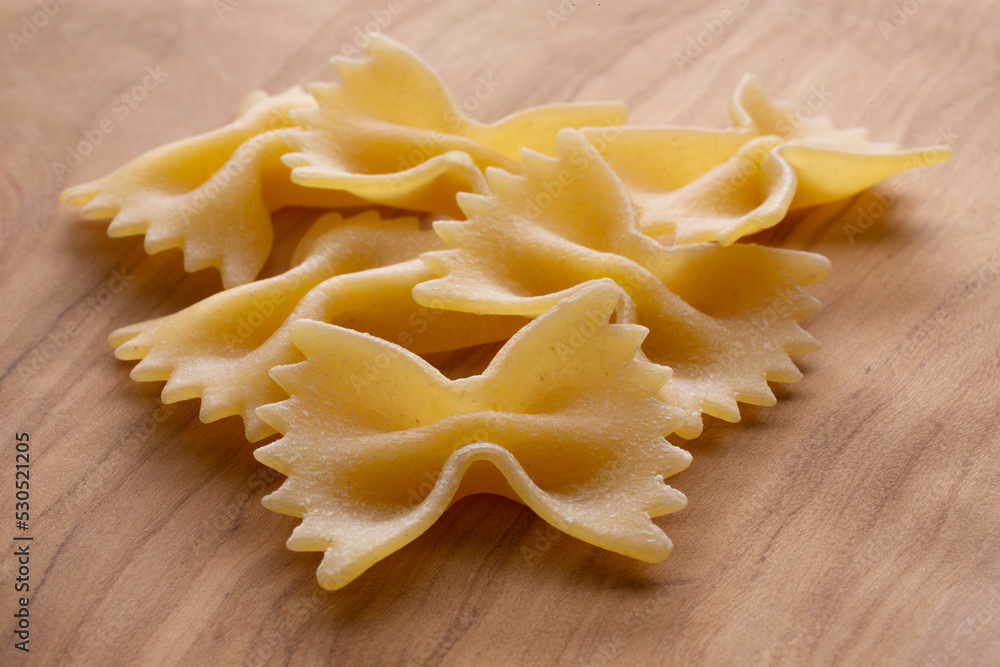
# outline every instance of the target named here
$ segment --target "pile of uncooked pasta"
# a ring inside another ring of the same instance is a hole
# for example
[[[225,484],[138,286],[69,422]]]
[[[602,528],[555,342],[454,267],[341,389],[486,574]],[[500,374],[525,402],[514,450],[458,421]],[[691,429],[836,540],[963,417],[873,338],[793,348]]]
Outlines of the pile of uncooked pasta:
[[[164,381],[163,402],[200,398],[203,422],[241,414],[250,441],[283,435],[254,454],[288,479],[263,501],[269,509],[303,518],[287,543],[292,550],[325,551],[318,575],[321,586],[337,589],[426,530],[453,502],[471,493],[494,493],[516,499],[561,530],[589,543],[649,562],[665,559],[673,545],[650,518],[680,510],[687,499],[663,480],[687,467],[691,456],[664,437],[696,438],[702,430],[702,413],[737,422],[739,401],[765,406],[775,402],[767,381],[792,382],[802,377],[788,355],[812,350],[816,341],[798,325],[818,304],[802,288],[826,275],[829,261],[815,254],[740,242],[743,237],[779,223],[789,211],[850,197],[894,173],[947,159],[948,149],[907,150],[867,140],[864,130],[837,130],[825,119],[801,120],[790,107],[769,102],[756,78],[745,77],[733,95],[731,129],[629,126],[621,103],[559,104],[530,108],[488,126],[465,117],[439,78],[416,55],[386,37],[376,37],[361,61],[334,59],[339,81],[248,97],[234,122],[218,130],[155,149],[102,179],[66,190],[62,198],[89,219],[110,219],[110,236],[144,235],[148,253],[180,247],[188,272],[214,265],[221,273],[224,290],[175,314],[119,329],[110,336],[119,359],[140,360],[131,373],[137,381]],[[287,206],[320,208],[283,273],[257,280],[273,246],[272,212]],[[491,343],[500,349],[480,373],[455,378],[448,361]]]

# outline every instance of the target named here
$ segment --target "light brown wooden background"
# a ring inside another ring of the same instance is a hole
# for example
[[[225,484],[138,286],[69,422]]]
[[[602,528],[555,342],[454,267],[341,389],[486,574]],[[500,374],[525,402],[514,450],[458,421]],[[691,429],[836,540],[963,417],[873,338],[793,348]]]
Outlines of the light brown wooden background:
[[[888,186],[783,225],[761,240],[829,255],[834,272],[811,290],[824,306],[806,325],[824,347],[800,360],[806,380],[777,388],[778,406],[745,409],[738,426],[711,420],[703,437],[689,444],[695,464],[671,481],[691,499],[689,509],[659,521],[677,545],[667,562],[647,566],[553,533],[526,508],[490,496],[463,501],[425,535],[340,592],[324,593],[313,580],[319,555],[290,553],[283,545],[296,520],[265,511],[259,501],[280,479],[254,461],[237,420],[201,425],[194,402],[161,407],[157,385],[133,383],[105,341],[112,328],[179,309],[220,288],[214,270],[185,276],[177,251],[147,258],[138,238],[112,240],[56,201],[60,189],[104,174],[149,148],[227,123],[245,93],[331,77],[327,61],[389,2],[242,2],[227,13],[207,2],[70,2],[15,51],[7,33],[18,34],[40,5],[33,0],[3,3],[0,54],[0,277],[2,284],[0,515],[0,664],[111,664],[834,664],[1000,665],[1000,388],[1000,227],[997,156],[1000,151],[1000,7],[994,2],[903,2],[833,2],[579,2],[563,22],[549,23],[560,2],[404,2],[384,31],[420,52],[464,99],[485,74],[500,83],[473,114],[489,121],[528,105],[565,100],[620,99],[632,107],[632,123],[682,123],[724,127],[728,97],[744,71],[757,72],[775,98],[805,102],[814,86],[830,94],[819,110],[842,126],[867,125],[875,137],[916,146],[948,139],[956,151],[952,162],[896,179],[899,195],[862,235],[849,239],[860,213],[885,199]],[[29,431],[32,445],[32,653],[13,651],[13,437]],[[734,11],[732,22],[681,72],[672,57],[724,10]],[[114,129],[62,179],[50,166],[108,118]],[[149,65],[168,74],[122,119],[114,101],[140,84]]]

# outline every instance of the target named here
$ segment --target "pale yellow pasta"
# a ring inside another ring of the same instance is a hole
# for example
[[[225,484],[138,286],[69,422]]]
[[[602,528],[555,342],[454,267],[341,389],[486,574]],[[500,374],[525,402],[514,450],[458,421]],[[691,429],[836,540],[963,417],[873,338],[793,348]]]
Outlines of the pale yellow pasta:
[[[85,219],[113,218],[107,232],[114,237],[145,234],[144,247],[151,254],[174,248],[183,249],[185,270],[193,272],[209,266],[219,267],[224,287],[245,284],[256,277],[270,253],[273,236],[270,212],[288,205],[331,207],[354,206],[366,203],[343,192],[310,190],[293,184],[279,157],[290,150],[285,139],[290,122],[288,110],[314,104],[313,99],[297,88],[271,98],[261,94],[251,95],[237,120],[219,130],[154,149],[107,176],[63,192],[63,202],[83,206],[81,213]]]
[[[233,124],[153,150],[102,179],[66,190],[62,198],[89,219],[111,218],[110,236],[143,235],[149,253],[181,247],[186,271],[218,266],[226,289],[177,313],[119,329],[110,336],[117,358],[140,361],[131,372],[137,381],[164,381],[164,403],[200,398],[203,422],[241,415],[249,441],[283,436],[254,452],[257,459],[288,477],[264,502],[268,508],[303,519],[287,542],[292,550],[324,552],[317,579],[324,588],[338,589],[424,532],[453,503],[470,494],[493,493],[525,503],[553,526],[591,544],[652,563],[668,556],[673,543],[651,519],[684,508],[686,497],[663,482],[689,465],[691,455],[667,442],[664,436],[698,437],[705,414],[738,422],[740,402],[769,406],[776,401],[769,384],[802,378],[790,356],[817,347],[799,323],[819,306],[803,289],[826,275],[830,263],[819,255],[736,242],[783,220],[794,209],[849,197],[898,172],[948,159],[947,147],[911,150],[869,141],[864,129],[837,130],[827,118],[801,118],[791,106],[769,101],[758,79],[746,75],[731,99],[732,128],[622,127],[628,111],[620,103],[562,104],[533,107],[488,125],[468,118],[439,77],[416,55],[387,37],[375,36],[360,61],[334,58],[339,81],[248,97]],[[350,218],[328,212],[306,230],[284,274],[255,281],[272,250],[271,212],[287,206],[371,208]],[[432,214],[433,232],[414,217],[381,218],[375,205]]]
[[[951,156],[951,150],[944,146],[907,150],[894,143],[870,141],[864,128],[836,129],[828,118],[822,117],[800,119],[792,105],[772,102],[768,99],[759,80],[748,73],[740,82],[731,104],[731,115],[736,126],[758,134],[779,136],[784,141],[776,151],[795,171],[798,182],[795,196],[791,203],[792,209],[821,204],[852,196],[891,176],[903,171],[945,161]]]
[[[292,325],[291,338],[307,358],[303,363],[275,368],[271,373],[292,398],[257,411],[285,437],[256,451],[258,460],[289,476],[282,486],[264,500],[269,509],[304,518],[287,543],[292,550],[325,552],[317,575],[321,586],[332,590],[347,584],[370,566],[419,536],[456,500],[474,493],[496,493],[522,501],[554,526],[582,540],[644,561],[658,561],[670,554],[671,541],[650,519],[683,508],[687,499],[662,481],[687,467],[691,457],[662,438],[680,421],[674,409],[654,397],[669,373],[635,356],[646,330],[640,326],[608,323],[621,294],[611,280],[588,284],[515,334],[482,374],[452,382],[411,352],[375,337],[304,319]],[[373,367],[378,375],[369,382],[358,382]]]
[[[201,397],[201,421],[210,422],[232,415],[242,415],[248,440],[257,441],[275,432],[256,415],[256,407],[286,398],[267,373],[274,366],[300,360],[288,335],[293,322],[306,318],[327,321],[381,336],[420,354],[430,354],[508,338],[527,321],[518,317],[480,317],[418,306],[410,296],[413,286],[434,276],[416,257],[423,251],[443,247],[431,231],[421,231],[415,218],[383,220],[373,210],[346,220],[334,212],[319,219],[298,245],[291,269],[278,276],[221,292],[175,314],[119,329],[110,336],[119,359],[142,359],[131,373],[136,381],[167,381],[162,393],[164,404]]]
[[[751,133],[739,131],[717,132],[707,130],[656,128],[626,129],[617,138],[605,139],[606,132],[590,128],[584,133],[622,180],[636,206],[641,231],[652,236],[672,233],[676,243],[713,242],[728,245],[746,235],[774,225],[784,217],[795,193],[796,179],[794,171],[771,150],[780,144],[780,138],[769,136],[747,139]]]
[[[801,288],[825,276],[830,262],[816,254],[744,244],[693,244],[665,247],[642,234],[626,187],[600,155],[578,131],[560,131],[558,158],[525,153],[523,177],[492,169],[488,173],[491,196],[461,195],[459,199],[468,220],[435,222],[435,229],[452,249],[425,253],[422,258],[441,278],[417,285],[413,295],[419,303],[443,303],[447,308],[479,314],[537,316],[590,280],[609,277],[623,287],[634,303],[634,321],[651,330],[641,350],[653,362],[673,369],[673,377],[661,397],[683,410],[685,421],[676,432],[686,438],[698,436],[702,428],[701,412],[732,421],[739,420],[738,401],[770,406],[775,399],[766,381],[792,382],[802,377],[787,355],[813,350],[816,342],[797,324],[818,306]],[[549,184],[563,183],[557,193]]]
[[[758,79],[748,75],[741,82],[730,105],[735,128],[719,130],[664,126],[657,127],[587,128],[582,132],[621,178],[636,206],[640,228],[650,236],[673,233],[676,243],[715,242],[725,245],[782,221],[789,210],[849,197],[898,172],[946,160],[951,152],[945,147],[902,151],[896,144],[870,142],[864,129],[837,130],[826,117],[799,120],[793,107],[769,101]]]
[[[492,124],[482,124],[466,117],[438,76],[414,53],[381,34],[368,41],[365,61],[333,59],[340,81],[332,84],[312,84],[307,88],[319,104],[319,108],[299,110],[292,115],[305,130],[292,138],[299,150],[282,158],[292,169],[292,180],[309,187],[341,189],[377,203],[453,216],[461,215],[454,198],[457,191],[484,192],[486,184],[481,170],[495,165],[517,173],[523,147],[547,153],[554,152],[556,131],[565,127],[621,125],[627,116],[627,109],[618,103],[548,105],[531,108]]]

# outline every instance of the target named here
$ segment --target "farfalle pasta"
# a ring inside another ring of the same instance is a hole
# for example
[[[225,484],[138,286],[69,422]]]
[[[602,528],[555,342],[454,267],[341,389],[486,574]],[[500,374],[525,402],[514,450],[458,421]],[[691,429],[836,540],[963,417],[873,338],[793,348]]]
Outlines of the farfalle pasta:
[[[742,237],[778,224],[789,210],[826,203],[856,195],[872,185],[899,172],[947,160],[951,152],[946,146],[903,151],[896,144],[870,142],[864,129],[837,130],[825,116],[801,121],[790,106],[769,101],[759,80],[747,74],[736,89],[730,109],[735,128],[727,130],[669,127],[586,128],[583,132],[624,183],[637,208],[641,230],[651,236],[673,233],[676,244],[714,241],[727,246]]]
[[[216,131],[157,148],[103,178],[64,191],[62,200],[71,205],[83,205],[82,216],[88,219],[112,218],[107,232],[112,237],[145,234],[145,248],[150,254],[181,247],[187,272],[213,266],[219,268],[224,286],[230,287],[254,280],[270,253],[273,236],[270,212],[289,205],[332,207],[354,206],[365,203],[356,197],[342,192],[311,190],[294,185],[279,157],[290,150],[282,128],[290,127],[289,110],[316,104],[298,87],[271,98],[259,93],[249,97],[236,121]]]
[[[640,229],[648,235],[674,234],[675,243],[715,242],[728,246],[741,237],[773,225],[784,217],[794,196],[797,180],[791,167],[771,152],[782,140],[773,136],[754,136],[750,129],[719,131],[669,127],[665,128],[622,128],[618,134],[591,127],[582,132],[601,154],[622,181],[636,207]]]
[[[526,323],[524,318],[505,316],[480,318],[457,312],[421,307],[410,296],[413,286],[434,276],[417,258],[422,252],[444,246],[432,232],[420,229],[416,218],[384,220],[371,210],[347,220],[332,212],[316,221],[296,248],[290,270],[278,276],[218,293],[175,314],[119,329],[110,336],[118,358],[127,360],[142,359],[130,373],[136,381],[167,381],[161,395],[164,403],[201,398],[201,420],[208,423],[232,415],[242,415],[248,440],[257,441],[275,433],[254,411],[260,406],[286,398],[267,373],[274,366],[294,363],[300,359],[288,335],[293,323],[301,319],[322,320],[380,336],[419,354],[432,354],[505,339]]]
[[[308,95],[299,87],[270,98],[258,92],[248,98],[237,120],[221,129],[155,149],[105,177],[63,192],[64,203],[83,206],[82,215],[88,219],[113,218],[107,232],[112,236],[145,235],[145,248],[150,254],[181,247],[187,272],[217,266],[226,289],[253,280],[267,260],[273,238],[270,213],[285,206],[341,208],[375,203],[425,212],[459,215],[454,196],[459,191],[483,192],[485,166],[499,166],[517,172],[521,148],[552,151],[556,132],[563,127],[622,124],[628,114],[624,106],[616,103],[554,105],[534,108],[487,126],[464,117],[439,78],[415,55],[387,37],[372,38],[365,62],[333,59],[341,81],[336,84],[311,84]]]
[[[558,528],[587,542],[646,561],[660,561],[670,553],[671,541],[650,519],[683,508],[687,498],[662,481],[688,466],[691,456],[663,439],[679,421],[675,410],[654,396],[669,374],[635,356],[646,330],[636,325],[608,323],[621,292],[612,281],[599,281],[562,300],[512,338],[482,374],[452,382],[410,352],[381,339],[334,326],[308,321],[295,322],[290,335],[307,360],[271,371],[292,398],[257,411],[285,437],[256,451],[256,458],[289,477],[264,503],[272,510],[304,518],[287,543],[292,550],[325,552],[317,577],[324,588],[340,588],[383,557],[419,536],[455,501],[469,494],[490,492],[520,500]],[[379,381],[360,386],[351,380],[364,373],[367,364],[381,368]],[[419,491],[428,479],[434,483],[427,493]]]
[[[200,398],[203,422],[239,414],[250,442],[281,434],[254,455],[288,477],[264,502],[270,509],[302,518],[287,544],[294,550],[324,552],[317,578],[328,589],[339,588],[425,531],[451,504],[472,493],[494,493],[524,503],[557,528],[594,545],[649,562],[666,558],[673,544],[651,519],[684,508],[686,497],[663,482],[686,467],[692,458],[664,437],[696,438],[707,414],[737,422],[740,402],[769,406],[776,400],[768,384],[802,378],[790,356],[817,347],[800,323],[819,306],[803,289],[826,275],[830,263],[819,255],[740,242],[744,237],[781,222],[789,211],[852,196],[894,173],[948,159],[947,147],[911,150],[869,141],[864,129],[836,129],[825,117],[801,121],[790,107],[769,101],[757,79],[745,76],[732,99],[730,129],[623,125],[628,111],[620,103],[560,104],[530,108],[488,125],[465,117],[438,76],[417,56],[385,36],[370,40],[363,60],[333,59],[339,81],[248,97],[234,122],[216,131],[154,149],[106,177],[62,193],[88,219],[109,219],[111,236],[144,235],[148,252],[180,247],[186,271],[216,265],[226,289],[177,313],[117,329],[110,337],[118,358],[138,361],[131,374],[137,381],[164,381],[163,402]],[[289,205],[323,210],[305,233],[284,273],[256,281],[272,249],[271,213]],[[379,215],[377,205],[404,210]]]
[[[485,192],[483,169],[497,166],[518,173],[522,148],[549,153],[554,152],[556,132],[563,127],[612,126],[625,122],[627,109],[618,103],[553,105],[530,108],[488,126],[465,117],[440,79],[419,57],[387,37],[375,36],[367,44],[365,61],[333,58],[340,82],[331,84],[311,84],[308,89],[318,102],[318,108],[300,109],[291,115],[304,130],[291,138],[299,151],[283,156],[295,182],[310,187],[342,190],[381,204],[454,216],[462,215],[455,202],[456,192]]]
[[[867,129],[859,128],[837,130],[827,117],[799,120],[792,106],[771,102],[767,97],[759,80],[751,75],[746,75],[739,84],[731,108],[731,115],[735,125],[761,134],[780,136],[784,142],[774,151],[795,170],[798,182],[795,196],[791,204],[792,209],[822,204],[855,195],[883,180],[900,172],[942,162],[950,158],[951,150],[945,146],[906,150],[894,143],[869,141]]]
[[[479,314],[537,316],[590,280],[610,277],[635,301],[634,320],[651,330],[641,350],[651,360],[674,370],[663,397],[684,411],[685,421],[676,431],[688,439],[701,433],[703,412],[731,421],[740,419],[736,401],[772,405],[775,399],[766,381],[792,382],[802,377],[787,355],[813,350],[815,342],[797,323],[815,309],[817,303],[800,289],[826,275],[829,261],[815,254],[743,244],[722,247],[716,244],[695,244],[666,247],[643,235],[626,187],[580,132],[562,130],[556,159],[525,152],[523,177],[492,169],[487,173],[492,194],[459,196],[467,221],[438,221],[434,228],[452,249],[425,253],[421,259],[442,278],[421,283],[413,290],[416,301]],[[780,297],[789,303],[776,318],[773,302]]]

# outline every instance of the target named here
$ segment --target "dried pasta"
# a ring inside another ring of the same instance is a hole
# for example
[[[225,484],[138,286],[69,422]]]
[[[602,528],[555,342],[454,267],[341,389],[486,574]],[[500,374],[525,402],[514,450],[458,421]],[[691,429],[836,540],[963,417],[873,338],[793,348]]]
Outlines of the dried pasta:
[[[672,542],[650,519],[683,508],[687,499],[662,481],[688,466],[691,456],[662,438],[679,421],[675,409],[654,397],[670,373],[635,356],[646,330],[636,325],[608,323],[621,295],[615,284],[605,279],[582,287],[514,335],[482,374],[452,382],[410,352],[378,338],[327,324],[301,320],[292,326],[292,339],[307,358],[299,364],[275,368],[271,373],[292,398],[257,411],[285,437],[256,451],[256,458],[289,477],[265,502],[270,509],[304,518],[287,543],[292,550],[325,552],[317,576],[322,587],[340,588],[376,562],[421,535],[454,501],[472,493],[491,492],[520,500],[553,525],[581,540],[652,563],[668,556]],[[377,382],[355,383],[368,366],[380,369]]]
[[[896,173],[942,161],[951,155],[946,146],[903,151],[896,144],[869,142],[865,129],[836,130],[827,117],[799,120],[793,107],[768,100],[757,78],[747,74],[739,84],[730,107],[735,128],[724,130],[672,127],[587,128],[582,131],[624,183],[637,208],[641,230],[651,236],[673,233],[676,243],[717,242],[726,246],[743,237],[779,223],[790,210],[850,197]]]
[[[287,542],[290,549],[325,553],[317,575],[323,588],[338,589],[425,531],[448,507],[467,495],[491,492],[526,504],[552,525],[586,542],[645,561],[665,559],[673,544],[651,519],[684,508],[686,497],[663,482],[689,465],[691,455],[667,442],[668,434],[693,439],[703,431],[703,413],[738,422],[740,402],[770,406],[776,400],[767,382],[794,382],[802,376],[789,356],[817,347],[799,323],[819,306],[803,289],[826,275],[830,263],[820,255],[738,242],[781,221],[792,210],[849,197],[893,174],[949,158],[944,146],[913,150],[869,141],[863,129],[836,129],[827,118],[800,119],[792,107],[769,100],[757,78],[745,76],[731,100],[731,129],[623,126],[628,110],[618,103],[539,105],[487,125],[466,117],[442,81],[419,57],[390,39],[376,35],[360,61],[334,58],[339,81],[248,97],[235,121],[215,131],[154,149],[102,179],[66,190],[62,198],[89,219],[110,219],[110,236],[143,235],[148,253],[181,247],[186,271],[217,266],[226,289],[177,313],[118,329],[110,336],[117,358],[138,361],[131,374],[136,381],[163,381],[164,403],[200,398],[203,422],[239,414],[250,442],[281,434],[254,455],[288,479],[263,501],[268,508],[303,519]],[[272,212],[286,206],[369,209],[360,213],[326,212],[306,231],[283,274],[256,281],[272,249]],[[436,218],[432,232],[415,216],[381,217],[376,206],[396,207]],[[471,375],[473,345],[482,357],[500,349],[481,373]],[[448,355],[462,356],[465,367],[438,363]]]
[[[860,128],[837,130],[827,117],[800,120],[790,105],[771,102],[767,97],[760,81],[749,73],[740,82],[731,105],[731,115],[735,125],[762,134],[780,136],[784,141],[776,152],[794,169],[798,182],[795,196],[791,204],[792,209],[822,204],[852,196],[891,176],[906,170],[942,162],[950,158],[951,150],[945,146],[906,150],[894,143],[869,141],[867,130]]]
[[[356,206],[366,202],[344,192],[311,190],[294,185],[279,157],[290,150],[286,140],[290,110],[316,104],[301,88],[294,88],[271,98],[259,92],[249,96],[236,121],[213,132],[169,144],[146,153],[108,176],[66,190],[61,197],[66,204],[83,206],[81,214],[86,220],[112,218],[107,234],[116,237],[145,234],[145,250],[151,254],[178,247],[184,252],[185,271],[193,272],[212,265],[219,268],[225,288],[253,281],[265,263],[273,240],[270,212],[287,205],[330,207]]]
[[[318,108],[298,110],[292,116],[305,130],[290,139],[299,149],[282,157],[291,168],[294,182],[314,188],[331,188],[353,193],[375,203],[454,216],[462,215],[455,202],[456,192],[485,192],[483,169],[497,166],[518,173],[522,148],[552,153],[557,131],[565,127],[621,125],[626,119],[627,109],[618,103],[549,105],[530,108],[488,126],[465,117],[441,80],[417,55],[385,36],[375,36],[367,45],[365,61],[333,58],[340,82],[331,84],[311,84],[308,89],[318,102]]]
[[[303,318],[326,321],[381,336],[420,354],[430,354],[508,338],[527,321],[517,317],[474,317],[467,314],[420,307],[411,298],[412,287],[434,275],[416,258],[422,251],[443,247],[431,231],[421,231],[415,218],[384,220],[371,210],[344,221],[338,213],[330,213],[316,221],[297,247],[290,270],[278,276],[218,293],[175,314],[119,329],[110,336],[119,359],[141,359],[130,374],[136,381],[167,381],[161,395],[165,404],[200,397],[202,422],[211,422],[232,415],[242,415],[249,441],[257,441],[275,432],[256,415],[256,407],[286,398],[267,373],[274,366],[293,363],[300,359],[288,335],[293,322]]]
[[[696,437],[702,431],[702,411],[729,421],[739,420],[738,401],[771,406],[775,399],[766,381],[792,382],[802,377],[787,355],[813,350],[816,342],[798,325],[818,304],[800,289],[826,275],[830,263],[816,254],[744,244],[694,244],[664,247],[640,232],[636,212],[625,187],[607,163],[578,131],[562,130],[557,158],[525,153],[523,177],[496,170],[487,172],[492,195],[459,195],[467,221],[438,221],[434,228],[452,249],[425,253],[421,259],[442,278],[422,283],[413,290],[418,303],[442,302],[448,308],[479,314],[537,316],[590,280],[609,277],[621,286],[635,303],[634,320],[651,331],[641,349],[651,361],[671,368],[674,374],[662,397],[683,410],[686,422],[676,430],[684,438]]]

